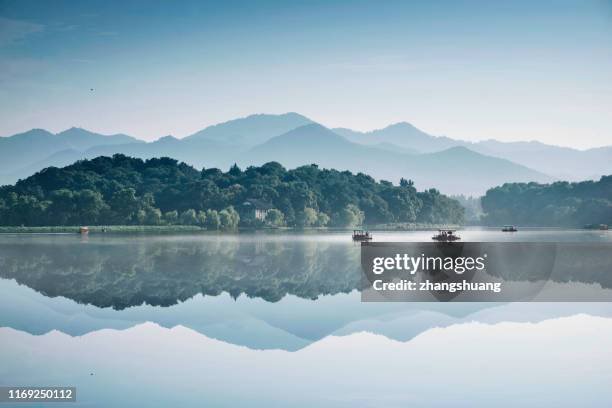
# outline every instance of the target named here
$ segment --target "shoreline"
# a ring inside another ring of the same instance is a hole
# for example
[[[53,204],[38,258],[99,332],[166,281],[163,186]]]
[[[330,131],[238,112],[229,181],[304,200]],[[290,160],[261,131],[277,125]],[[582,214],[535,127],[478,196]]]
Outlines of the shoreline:
[[[88,226],[88,234],[123,233],[217,233],[232,234],[266,232],[288,232],[292,233],[327,232],[350,232],[359,227],[320,227],[298,228],[285,227],[269,228],[240,228],[232,230],[211,230],[198,226],[176,225],[157,226],[145,225],[107,225],[105,226]],[[462,225],[410,224],[385,224],[359,228],[375,232],[434,231],[438,229],[469,230],[473,229],[498,230],[499,226],[471,225]],[[80,234],[80,226],[37,226],[33,227],[13,226],[0,226],[0,234]],[[572,230],[589,231],[589,229],[575,227],[537,226],[521,227],[521,230]]]
[[[374,231],[402,231],[435,230],[439,228],[459,229],[462,226],[452,225],[420,224],[400,224],[394,225],[387,224],[383,225],[374,225],[370,227],[319,227],[297,228],[286,227],[246,228],[241,228],[230,230],[210,230],[199,226],[177,225],[156,226],[148,225],[111,225],[87,226],[89,233],[127,233],[136,232],[149,233],[168,232],[173,233],[216,232],[225,233],[256,232],[267,231],[265,232],[281,231],[286,232],[339,231],[343,232],[350,231],[354,229],[365,229]],[[34,226],[30,227],[20,226],[0,226],[0,234],[31,233],[72,233],[79,234],[81,226]]]

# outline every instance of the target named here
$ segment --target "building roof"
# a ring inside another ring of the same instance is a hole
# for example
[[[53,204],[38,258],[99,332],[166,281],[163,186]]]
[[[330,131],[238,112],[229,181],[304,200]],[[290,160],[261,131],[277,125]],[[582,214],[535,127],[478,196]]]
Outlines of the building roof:
[[[248,199],[242,204],[246,206],[252,206],[256,208],[254,209],[267,210],[271,209],[274,207],[269,203],[259,199]]]

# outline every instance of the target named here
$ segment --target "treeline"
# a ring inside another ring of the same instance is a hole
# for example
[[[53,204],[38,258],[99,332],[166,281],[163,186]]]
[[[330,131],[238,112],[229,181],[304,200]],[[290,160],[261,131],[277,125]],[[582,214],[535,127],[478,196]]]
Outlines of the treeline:
[[[483,210],[486,214],[483,219],[488,225],[514,224],[530,226],[552,226],[581,227],[587,225],[612,224],[612,176],[604,176],[598,181],[588,181],[575,183],[563,182],[558,182],[550,184],[526,183],[510,183],[488,190],[486,194],[481,201]]]
[[[118,154],[111,157],[102,157],[81,161],[63,168],[50,167],[11,186],[0,187],[0,224],[9,226],[116,225],[198,225],[211,229],[231,229],[241,226],[258,226],[265,225],[299,227],[320,226],[346,227],[367,224],[406,222],[459,224],[463,221],[464,211],[458,202],[443,195],[433,189],[418,193],[411,181],[402,179],[399,186],[386,181],[377,182],[369,175],[323,169],[313,165],[287,170],[275,162],[242,170],[234,165],[227,173],[215,168],[199,170],[170,158],[157,158],[144,161]],[[268,203],[264,219],[255,216],[251,206],[243,205],[249,200]]]

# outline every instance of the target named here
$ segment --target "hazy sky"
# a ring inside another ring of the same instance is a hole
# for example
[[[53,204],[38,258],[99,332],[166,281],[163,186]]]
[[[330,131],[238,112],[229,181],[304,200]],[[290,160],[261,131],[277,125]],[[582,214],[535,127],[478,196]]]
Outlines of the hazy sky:
[[[368,130],[405,120],[430,133],[466,139],[535,140],[580,148],[612,144],[612,2],[599,0],[551,1],[458,1],[398,2],[262,1],[243,2],[159,1],[0,1],[0,135],[7,135],[37,127],[57,132],[75,125],[103,133],[125,133],[149,140],[168,134],[183,137],[211,124],[254,113],[299,112],[327,126]]]

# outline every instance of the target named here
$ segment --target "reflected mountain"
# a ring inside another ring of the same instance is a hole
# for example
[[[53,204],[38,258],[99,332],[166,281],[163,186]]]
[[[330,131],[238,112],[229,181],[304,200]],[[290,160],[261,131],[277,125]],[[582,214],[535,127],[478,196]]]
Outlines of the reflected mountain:
[[[0,325],[39,335],[54,330],[76,336],[107,328],[123,330],[145,322],[153,322],[167,328],[185,326],[214,339],[255,349],[299,350],[330,335],[343,336],[364,331],[381,334],[394,340],[407,341],[430,329],[474,321],[492,324],[505,321],[528,322],[583,313],[600,316],[612,316],[612,303],[456,303],[432,302],[364,303],[358,290],[361,283],[360,247],[352,243],[346,234],[284,234],[206,234],[182,235],[92,235],[86,240],[74,235],[0,235],[0,278]],[[582,276],[567,275],[560,281],[572,281],[567,287],[572,291],[592,285],[578,285],[576,281],[597,282],[608,289],[612,286],[611,274],[583,265]],[[414,236],[377,233],[376,237],[399,241],[409,239]],[[557,261],[569,262],[568,254],[558,254]],[[480,238],[498,239],[478,232]]]

